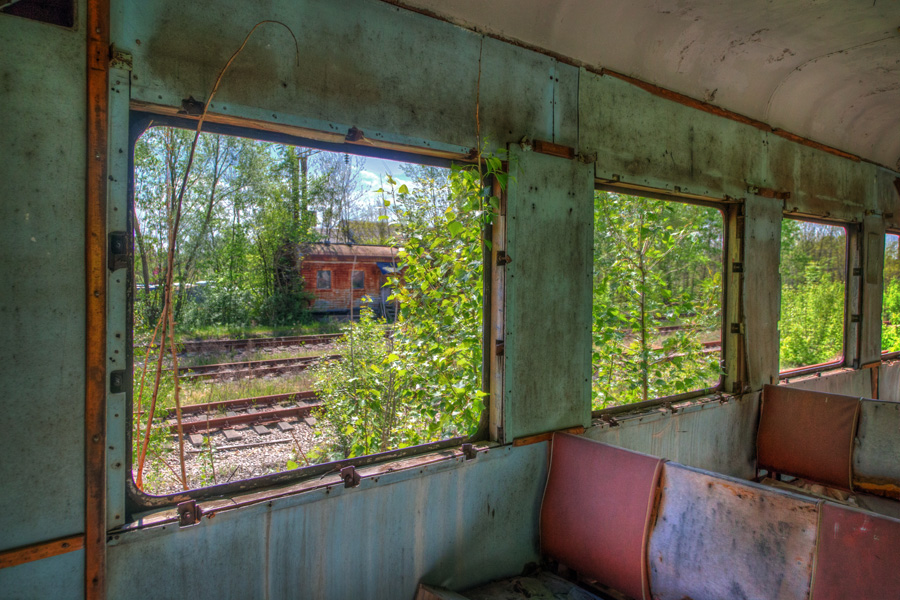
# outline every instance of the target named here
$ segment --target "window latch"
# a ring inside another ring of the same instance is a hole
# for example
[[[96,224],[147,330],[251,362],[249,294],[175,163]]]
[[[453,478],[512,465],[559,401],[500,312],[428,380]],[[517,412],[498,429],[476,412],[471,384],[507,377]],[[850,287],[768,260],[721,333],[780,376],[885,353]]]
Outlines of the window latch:
[[[188,500],[177,505],[177,511],[179,527],[184,527],[193,525],[199,522],[203,512],[201,507],[197,505],[195,500]]]
[[[348,466],[340,469],[340,475],[344,482],[344,488],[350,488],[360,486],[361,478],[358,472],[356,471],[354,466]]]
[[[462,443],[461,449],[467,461],[477,458],[477,451],[474,447],[472,443]]]

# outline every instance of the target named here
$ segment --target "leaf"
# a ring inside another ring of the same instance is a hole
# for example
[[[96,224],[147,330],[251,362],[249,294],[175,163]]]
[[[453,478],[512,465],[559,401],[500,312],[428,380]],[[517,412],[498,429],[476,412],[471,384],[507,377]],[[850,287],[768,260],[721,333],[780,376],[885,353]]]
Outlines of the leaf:
[[[450,234],[454,236],[458,236],[464,230],[463,225],[456,221],[450,221],[447,225]]]

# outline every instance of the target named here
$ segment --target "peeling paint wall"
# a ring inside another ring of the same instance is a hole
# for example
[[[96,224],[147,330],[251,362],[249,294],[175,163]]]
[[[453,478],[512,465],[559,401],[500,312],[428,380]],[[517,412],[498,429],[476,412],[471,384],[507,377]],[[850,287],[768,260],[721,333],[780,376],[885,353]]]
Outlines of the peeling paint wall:
[[[523,222],[509,229],[515,282],[507,281],[513,337],[526,340],[507,355],[507,422],[515,435],[587,422],[590,401],[583,379],[589,343],[584,297],[590,248],[583,238],[589,219],[591,170],[597,179],[734,201],[747,200],[750,238],[743,298],[752,391],[777,376],[777,256],[780,213],[786,211],[864,224],[866,233],[900,225],[893,172],[807,148],[761,130],[661,99],[621,80],[566,66],[555,59],[374,0],[276,0],[242,3],[113,0],[113,43],[133,56],[133,72],[116,71],[112,86],[110,229],[122,229],[127,208],[127,101],[165,112],[178,109],[185,98],[205,99],[220,69],[257,21],[276,18],[292,28],[299,45],[299,65],[289,31],[274,22],[262,25],[226,75],[211,111],[223,117],[319,131],[320,138],[338,142],[355,126],[370,140],[420,147],[434,153],[465,154],[478,144],[476,133],[494,150],[530,137],[573,147],[589,164],[533,155],[521,162],[532,170],[521,175],[510,214]],[[4,410],[0,412],[0,550],[83,531],[84,279],[84,34],[0,14],[0,144],[7,151],[0,186],[2,281]],[[514,572],[537,557],[537,509],[546,468],[546,444],[491,450],[491,458],[321,497],[309,492],[223,514],[190,529],[158,528],[121,533],[110,549],[110,597],[278,597],[305,593],[311,597],[409,597],[418,580],[457,588]],[[657,411],[588,429],[587,436],[741,478],[752,476],[758,393],[688,408],[674,414]],[[83,553],[73,552],[63,557],[0,571],[0,588],[16,597],[80,596]],[[124,521],[123,460],[126,442],[121,395],[110,396],[110,489],[110,524]],[[864,396],[873,394],[871,371],[863,369],[797,382],[817,389]],[[109,335],[124,331],[125,277],[111,278]],[[862,359],[877,358],[879,328],[864,321],[859,340]],[[898,400],[898,366],[880,370],[880,398]],[[875,319],[881,283],[867,282],[862,299],[867,319]],[[123,345],[110,339],[111,363],[120,368]],[[548,298],[528,298],[530,288],[549,294]],[[553,265],[553,273],[529,265]]]
[[[84,516],[83,432],[84,428],[84,298],[85,48],[84,33],[0,13],[0,146],[3,158],[0,179],[0,282],[0,378],[3,392],[0,401],[0,551],[82,532]],[[79,577],[77,570],[61,569],[61,578]],[[0,591],[10,575],[0,570]]]

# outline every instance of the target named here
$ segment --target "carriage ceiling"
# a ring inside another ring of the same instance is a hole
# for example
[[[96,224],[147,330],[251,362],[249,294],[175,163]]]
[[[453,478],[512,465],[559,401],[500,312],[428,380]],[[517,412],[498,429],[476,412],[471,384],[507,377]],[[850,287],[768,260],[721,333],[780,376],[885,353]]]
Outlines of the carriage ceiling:
[[[570,62],[594,69],[603,68],[627,75],[853,154],[900,171],[900,0],[887,0],[387,0],[392,3],[423,11],[469,28],[550,53]]]

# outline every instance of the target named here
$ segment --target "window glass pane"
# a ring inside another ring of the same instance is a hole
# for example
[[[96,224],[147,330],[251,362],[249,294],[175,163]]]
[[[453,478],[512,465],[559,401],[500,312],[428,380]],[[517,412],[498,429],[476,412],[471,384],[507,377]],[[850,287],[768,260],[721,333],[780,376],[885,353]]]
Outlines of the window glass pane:
[[[840,362],[843,357],[843,342],[845,295],[847,232],[843,226],[816,223],[784,217],[781,229],[781,253],[780,268],[781,282],[780,347],[780,371],[821,364]]]
[[[890,233],[885,236],[884,270],[883,275],[882,344],[882,352],[895,352],[900,351],[900,237],[896,234]]]
[[[482,259],[486,199],[476,173],[417,165],[212,134],[201,134],[183,200],[175,253],[169,256],[170,227],[194,132],[161,127],[149,129],[135,144],[134,197],[133,333],[132,472],[142,491],[166,494],[475,433],[481,415]],[[182,408],[181,442],[176,418],[176,400]],[[172,320],[163,318],[165,305],[173,307]],[[174,341],[167,328],[174,322]],[[156,386],[157,364],[162,374]]]
[[[594,274],[593,311],[593,404],[596,409],[700,390],[717,385],[720,380],[723,237],[723,216],[718,209],[671,201],[657,200],[602,191],[595,193]]]

